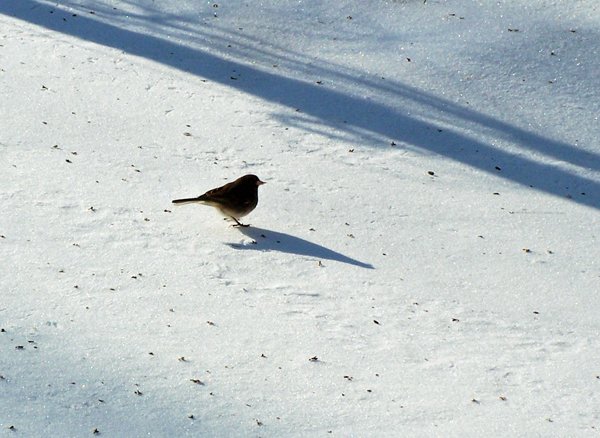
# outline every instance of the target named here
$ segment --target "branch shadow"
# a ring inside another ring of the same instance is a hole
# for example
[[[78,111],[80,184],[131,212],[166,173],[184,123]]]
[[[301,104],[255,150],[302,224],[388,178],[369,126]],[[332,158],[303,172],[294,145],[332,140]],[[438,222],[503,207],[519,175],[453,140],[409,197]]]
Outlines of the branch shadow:
[[[255,250],[264,252],[275,251],[286,253],[299,255],[340,262],[367,269],[376,269],[370,264],[362,262],[330,249],[323,246],[295,236],[288,234],[271,230],[249,226],[250,227],[238,227],[240,232],[253,240],[253,244],[248,244],[226,243],[226,245],[234,249],[241,250]]]
[[[265,52],[265,45],[247,38],[232,56],[197,46],[216,44],[216,31],[222,35],[228,31],[202,22],[198,27],[188,16],[161,17],[159,11],[150,11],[146,23],[165,33],[164,37],[123,28],[92,15],[73,15],[64,10],[36,0],[5,0],[0,3],[1,14],[158,62],[181,71],[219,83],[296,111],[276,116],[285,124],[315,131],[331,128],[347,137],[371,146],[388,144],[393,140],[421,150],[431,152],[505,179],[600,210],[600,181],[591,173],[600,170],[600,154],[534,133],[393,80],[375,82],[348,68],[323,62],[313,65],[311,75],[320,75],[337,84],[335,88],[285,76],[282,72],[268,70],[249,63],[255,56],[270,62],[278,56],[291,64],[294,71],[303,72],[307,67],[306,57],[277,47],[275,53]],[[545,161],[523,155],[521,148],[543,155]],[[169,32],[179,31],[181,38],[167,39]],[[357,96],[355,89],[366,95],[376,93],[373,98]],[[189,24],[191,28],[182,28],[178,21]],[[411,113],[403,110],[404,104],[410,105]],[[479,132],[486,141],[478,139],[473,134]],[[513,143],[516,147],[504,147],[503,142]],[[104,20],[113,19],[107,10]],[[229,35],[233,42],[242,37]],[[562,163],[581,168],[570,169]]]

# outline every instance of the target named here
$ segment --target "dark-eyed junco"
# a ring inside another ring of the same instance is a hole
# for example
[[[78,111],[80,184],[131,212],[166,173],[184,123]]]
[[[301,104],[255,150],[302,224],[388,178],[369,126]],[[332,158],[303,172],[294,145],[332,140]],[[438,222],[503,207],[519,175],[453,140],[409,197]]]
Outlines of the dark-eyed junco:
[[[239,222],[240,218],[247,215],[257,206],[258,200],[258,185],[266,184],[255,175],[250,174],[241,177],[234,181],[217,188],[208,191],[204,194],[195,198],[174,199],[172,202],[176,204],[197,202],[215,207],[224,215],[232,219],[236,222],[236,226],[241,226],[245,227],[249,226]]]

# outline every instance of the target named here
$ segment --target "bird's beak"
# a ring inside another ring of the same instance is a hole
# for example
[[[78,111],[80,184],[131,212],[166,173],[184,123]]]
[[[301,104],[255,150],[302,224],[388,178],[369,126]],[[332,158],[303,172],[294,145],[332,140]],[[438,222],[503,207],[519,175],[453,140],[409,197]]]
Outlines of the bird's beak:
[[[259,179],[256,183],[258,187],[259,186],[267,183],[260,180]]]

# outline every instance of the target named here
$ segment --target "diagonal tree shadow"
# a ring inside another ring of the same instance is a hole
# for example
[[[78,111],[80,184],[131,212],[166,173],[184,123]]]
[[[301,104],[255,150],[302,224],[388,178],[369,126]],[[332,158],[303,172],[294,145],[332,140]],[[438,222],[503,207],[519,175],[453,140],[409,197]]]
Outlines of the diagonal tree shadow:
[[[238,227],[241,233],[254,240],[252,244],[246,244],[226,243],[232,248],[242,250],[276,251],[293,254],[340,262],[368,269],[374,269],[373,265],[366,263],[357,260],[323,246],[295,236],[288,234],[271,230],[249,226],[250,227]]]
[[[600,209],[600,181],[589,173],[600,171],[600,155],[520,128],[395,81],[379,83],[366,79],[347,69],[324,65],[317,67],[318,72],[346,84],[346,88],[330,88],[261,69],[248,63],[188,45],[188,40],[170,40],[128,29],[81,14],[74,18],[69,14],[37,0],[9,0],[0,2],[0,13],[50,29],[130,53],[220,83],[280,105],[298,110],[294,115],[280,115],[285,124],[296,125],[308,130],[318,130],[326,126],[369,145],[382,144],[384,139],[393,139],[423,150],[432,152],[508,180],[557,196],[570,198],[573,202]],[[454,119],[463,120],[466,125],[476,125],[488,132],[489,143],[474,137],[466,130],[446,125]],[[497,140],[511,142],[523,149],[528,149],[551,159],[544,162],[524,155],[520,151],[496,145]],[[155,10],[150,16],[150,23],[162,29],[182,17],[161,17]],[[349,91],[353,86],[384,92],[373,99],[363,98]],[[389,95],[408,101],[415,111],[410,115],[388,99]],[[268,57],[273,55],[252,47],[252,41],[246,41],[244,49],[252,55]],[[206,39],[210,42],[210,36],[202,32],[202,26],[195,26],[191,39]],[[581,171],[566,168],[561,162],[582,167]],[[502,173],[495,170],[498,164],[502,165]],[[300,62],[295,68],[303,68]]]

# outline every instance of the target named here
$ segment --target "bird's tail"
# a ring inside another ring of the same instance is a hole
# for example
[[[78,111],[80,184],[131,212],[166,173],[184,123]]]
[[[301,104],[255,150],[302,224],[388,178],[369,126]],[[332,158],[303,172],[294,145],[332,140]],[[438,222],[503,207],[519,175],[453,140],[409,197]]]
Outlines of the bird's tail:
[[[185,198],[172,200],[172,203],[177,204],[190,203],[197,202],[201,202],[201,201],[200,197],[197,197],[193,198]]]

